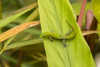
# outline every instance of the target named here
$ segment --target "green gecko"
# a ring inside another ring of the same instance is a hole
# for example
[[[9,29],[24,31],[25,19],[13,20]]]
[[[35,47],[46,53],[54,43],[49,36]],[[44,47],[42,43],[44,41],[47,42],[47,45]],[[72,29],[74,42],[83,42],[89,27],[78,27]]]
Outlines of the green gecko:
[[[63,43],[66,48],[66,40],[73,39],[75,37],[76,33],[74,26],[72,26],[69,22],[65,21],[72,27],[72,30],[71,30],[67,33],[64,35],[61,34],[61,35],[57,33],[51,32],[45,32],[40,35],[40,38],[47,38],[51,40],[52,41],[54,40],[52,39],[63,40]],[[70,34],[71,34],[71,35],[70,36]]]

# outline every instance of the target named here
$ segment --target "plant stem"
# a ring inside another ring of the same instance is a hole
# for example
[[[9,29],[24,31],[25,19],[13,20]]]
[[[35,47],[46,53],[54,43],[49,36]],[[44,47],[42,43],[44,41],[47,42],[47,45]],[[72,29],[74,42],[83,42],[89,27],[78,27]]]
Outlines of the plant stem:
[[[81,29],[82,26],[82,22],[85,10],[85,8],[87,0],[83,0],[81,9],[78,20],[78,24]]]

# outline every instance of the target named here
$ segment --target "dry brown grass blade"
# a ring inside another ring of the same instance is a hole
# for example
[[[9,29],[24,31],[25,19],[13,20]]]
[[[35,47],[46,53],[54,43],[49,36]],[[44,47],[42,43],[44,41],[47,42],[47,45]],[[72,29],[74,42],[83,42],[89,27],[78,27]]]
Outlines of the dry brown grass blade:
[[[83,36],[91,34],[100,33],[100,31],[82,31]]]
[[[33,22],[27,22],[17,26],[1,34],[0,35],[0,42],[1,42],[13,36],[26,29],[30,27],[38,25],[40,22],[41,21],[35,21]]]

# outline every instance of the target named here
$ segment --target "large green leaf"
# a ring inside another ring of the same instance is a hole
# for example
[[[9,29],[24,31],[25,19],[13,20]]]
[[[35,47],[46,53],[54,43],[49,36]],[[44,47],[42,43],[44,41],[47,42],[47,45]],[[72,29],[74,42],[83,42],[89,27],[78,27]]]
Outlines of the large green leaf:
[[[99,22],[100,22],[100,0],[92,0],[92,8],[94,15]],[[97,31],[98,30],[100,30],[100,23],[98,23]],[[100,34],[98,34],[99,35],[100,37]]]
[[[41,19],[42,32],[48,32],[53,31],[60,34],[65,34],[69,30],[71,29],[66,22],[66,19],[71,25],[75,28],[76,32],[75,38],[71,39],[72,40],[68,40],[67,39],[66,44],[70,45],[67,48],[63,46],[62,40],[57,40],[55,38],[53,42],[52,42],[48,39],[44,39],[44,44],[46,52],[47,59],[48,65],[50,67],[95,67],[95,64],[89,48],[86,42],[83,37],[81,32],[75,20],[75,17],[74,17],[72,8],[69,2],[69,0],[57,0],[59,1],[55,0],[38,0],[39,4],[40,19]]]
[[[92,0],[92,6],[93,12],[97,20],[100,22],[100,0]]]

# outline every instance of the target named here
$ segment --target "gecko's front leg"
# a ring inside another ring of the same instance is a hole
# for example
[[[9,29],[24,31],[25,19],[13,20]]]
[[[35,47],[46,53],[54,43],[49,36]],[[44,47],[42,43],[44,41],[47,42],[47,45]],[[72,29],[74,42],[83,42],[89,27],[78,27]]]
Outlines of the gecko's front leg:
[[[63,39],[63,43],[64,47],[70,46],[66,44],[66,39]]]
[[[52,43],[54,41],[52,37],[48,37],[48,38]]]

